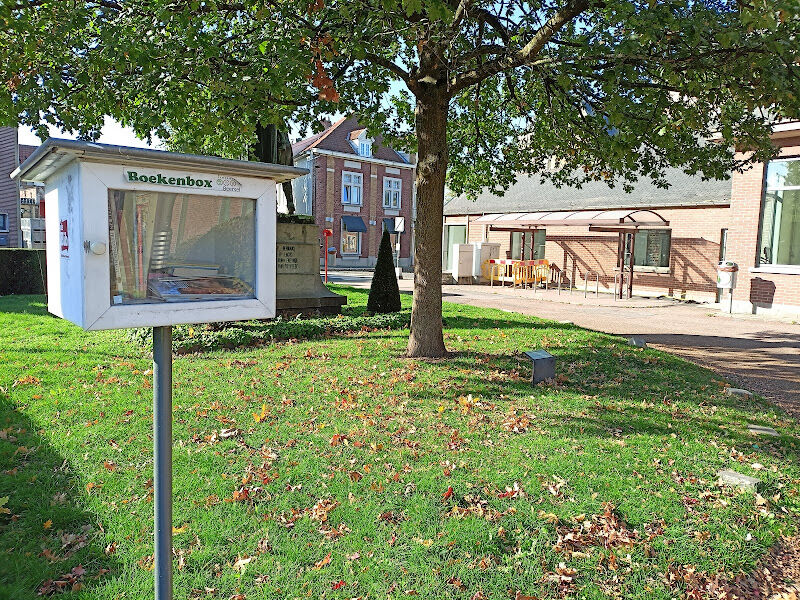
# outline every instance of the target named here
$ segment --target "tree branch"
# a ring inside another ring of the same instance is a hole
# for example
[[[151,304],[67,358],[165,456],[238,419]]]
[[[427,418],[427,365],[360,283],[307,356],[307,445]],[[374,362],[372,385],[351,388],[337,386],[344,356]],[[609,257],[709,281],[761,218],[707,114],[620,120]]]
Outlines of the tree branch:
[[[401,67],[392,61],[382,56],[368,52],[364,57],[369,61],[390,71],[407,84],[410,80],[410,74]]]
[[[590,0],[574,0],[554,13],[547,21],[522,48],[513,54],[495,59],[452,79],[451,84],[451,93],[456,93],[462,89],[468,87],[496,74],[531,62],[556,33],[577,16],[586,10],[591,4]]]

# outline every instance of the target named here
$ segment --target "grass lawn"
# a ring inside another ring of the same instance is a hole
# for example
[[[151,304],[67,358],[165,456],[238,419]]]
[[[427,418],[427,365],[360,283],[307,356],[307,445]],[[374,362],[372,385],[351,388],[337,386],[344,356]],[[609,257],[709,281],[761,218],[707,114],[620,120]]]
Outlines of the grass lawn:
[[[432,362],[403,359],[408,330],[367,331],[312,340],[176,357],[174,367],[174,538],[176,598],[457,598],[678,598],[704,583],[701,574],[748,572],[781,534],[793,534],[800,509],[797,423],[766,404],[724,396],[722,382],[710,372],[661,352],[631,348],[618,338],[506,312],[445,303],[446,343],[456,356]],[[121,332],[88,333],[47,314],[41,297],[0,297],[0,598],[22,600],[65,588],[64,597],[79,599],[152,598],[152,400],[150,355]],[[557,356],[559,376],[556,384],[531,387],[529,367],[518,352],[539,347]],[[725,467],[763,480],[759,496],[717,487],[714,474]],[[783,434],[778,439],[748,436],[747,422],[772,426]],[[366,293],[340,287],[353,305],[366,304]]]

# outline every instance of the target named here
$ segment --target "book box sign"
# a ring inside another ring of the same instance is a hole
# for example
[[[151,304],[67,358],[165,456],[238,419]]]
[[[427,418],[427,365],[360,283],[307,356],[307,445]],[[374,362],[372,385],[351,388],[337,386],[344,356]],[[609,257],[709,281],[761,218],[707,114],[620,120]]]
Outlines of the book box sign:
[[[146,183],[168,187],[211,190],[226,192],[241,192],[242,183],[233,176],[224,174],[210,175],[196,172],[156,170],[137,167],[124,167],[123,172],[123,179],[125,183]]]
[[[63,140],[48,139],[13,175],[21,180],[43,182],[48,210],[45,218],[48,277],[48,310],[87,329],[106,329],[267,318],[275,316],[276,240],[276,186],[307,171],[283,166]],[[287,248],[281,254],[282,267],[292,269],[292,252]]]

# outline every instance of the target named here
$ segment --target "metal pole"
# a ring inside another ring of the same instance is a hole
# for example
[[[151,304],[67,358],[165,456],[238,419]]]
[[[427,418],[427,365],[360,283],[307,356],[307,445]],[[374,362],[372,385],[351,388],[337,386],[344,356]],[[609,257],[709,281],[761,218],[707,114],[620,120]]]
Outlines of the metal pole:
[[[153,432],[154,454],[154,560],[155,600],[172,600],[172,594],[172,330],[171,326],[153,327],[153,390],[154,428]]]
[[[636,230],[634,229],[630,237],[630,277],[628,283],[628,299],[632,299],[632,295],[634,274],[634,262],[635,242]]]

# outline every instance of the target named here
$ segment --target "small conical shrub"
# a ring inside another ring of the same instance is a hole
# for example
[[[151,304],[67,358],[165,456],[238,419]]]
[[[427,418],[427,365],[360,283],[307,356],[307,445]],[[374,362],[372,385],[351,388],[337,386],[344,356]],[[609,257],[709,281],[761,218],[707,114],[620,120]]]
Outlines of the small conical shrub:
[[[367,310],[372,313],[384,313],[397,312],[401,310],[401,304],[399,288],[396,277],[389,235],[388,231],[384,230],[379,249],[367,305]]]

